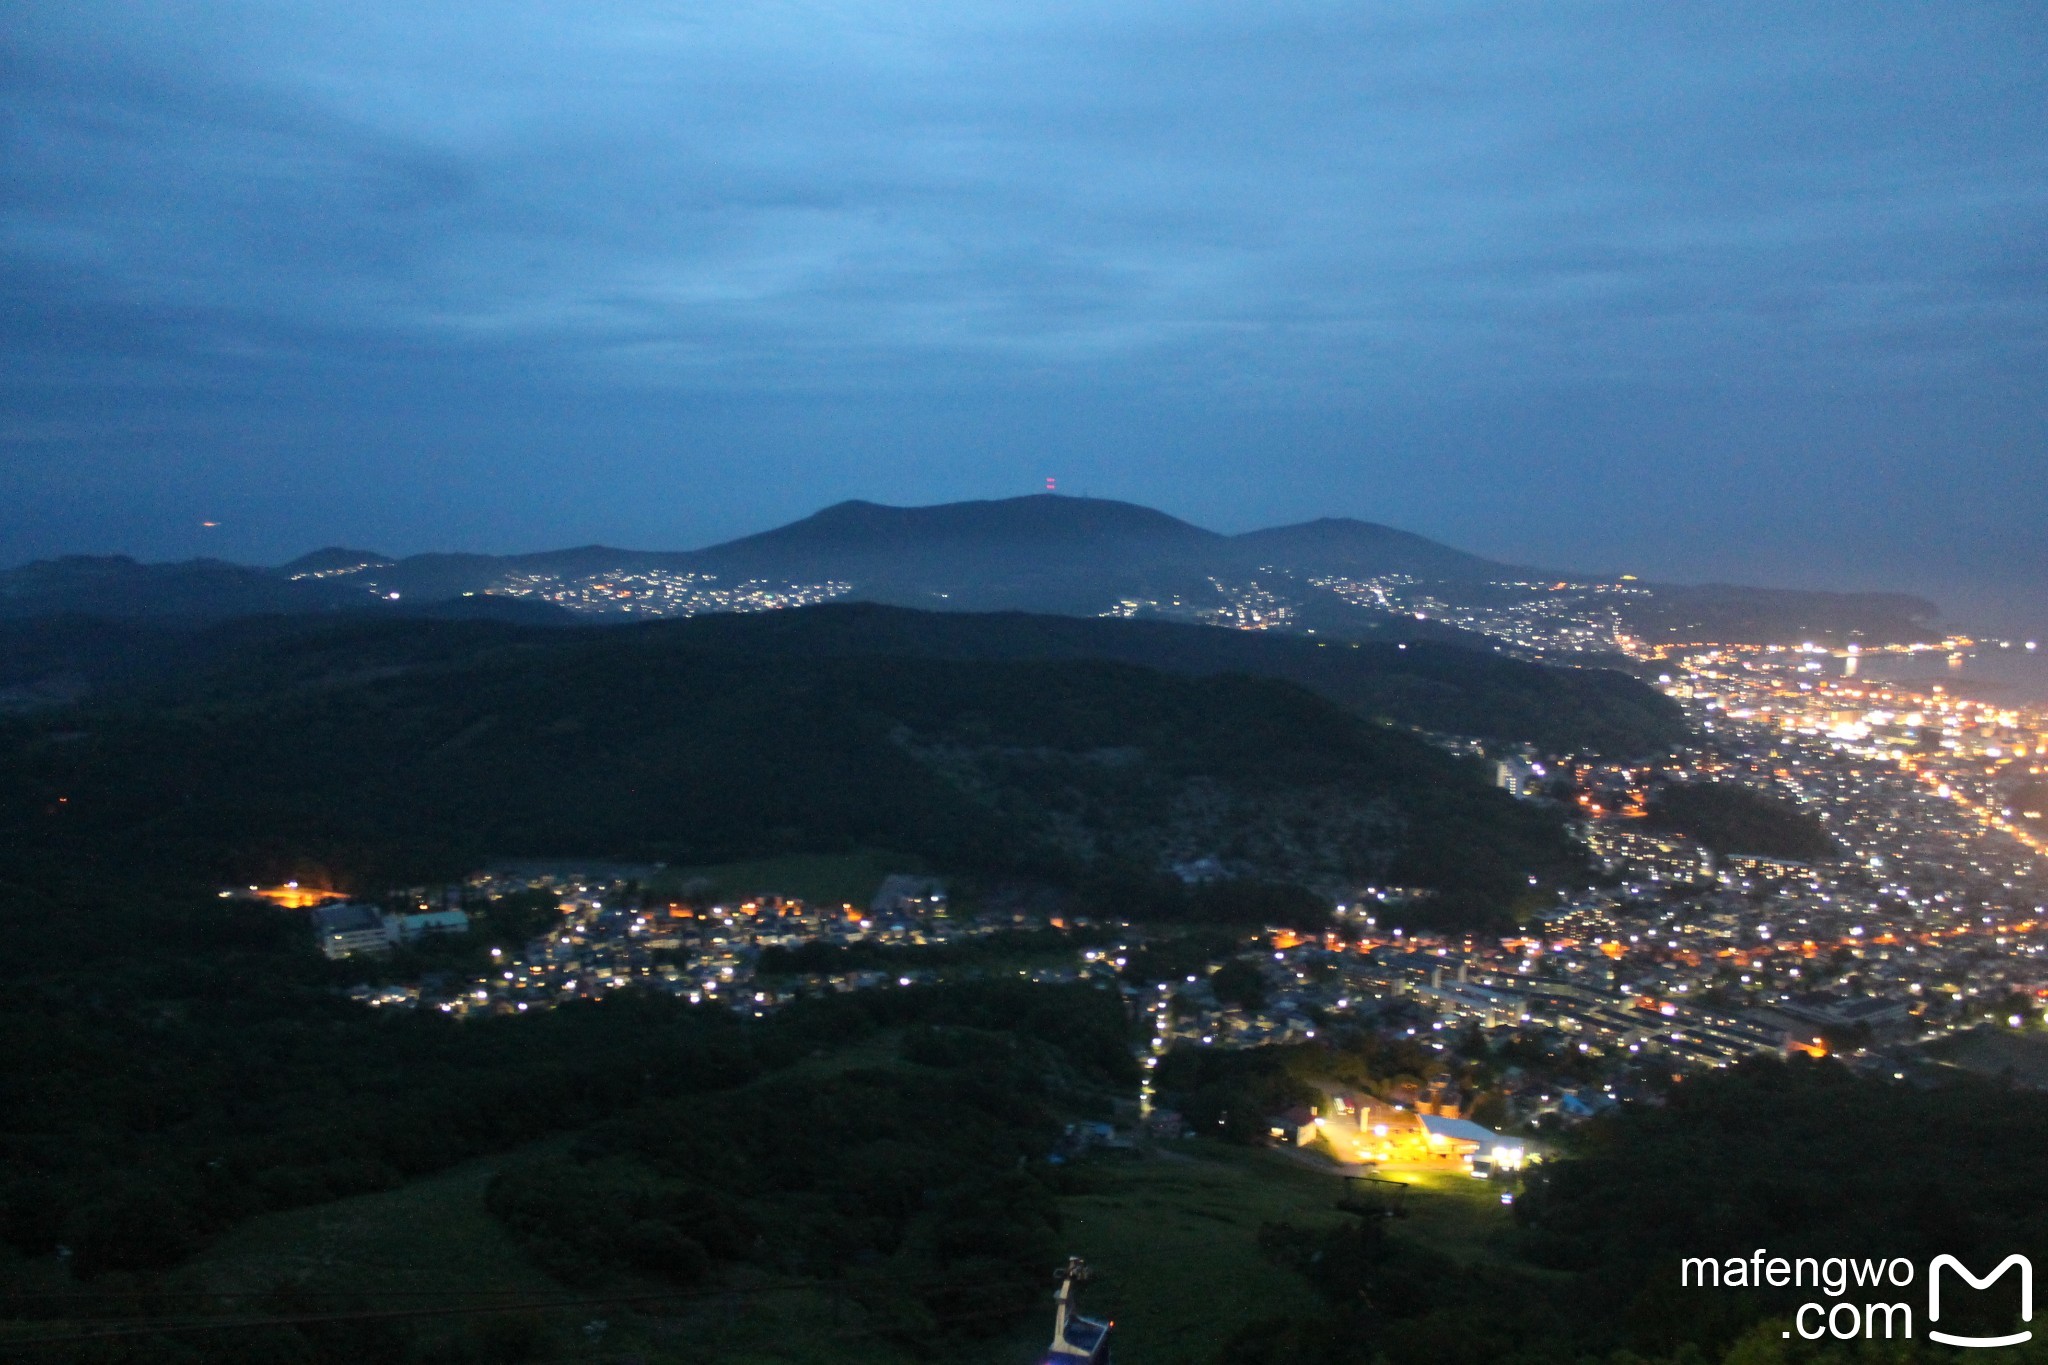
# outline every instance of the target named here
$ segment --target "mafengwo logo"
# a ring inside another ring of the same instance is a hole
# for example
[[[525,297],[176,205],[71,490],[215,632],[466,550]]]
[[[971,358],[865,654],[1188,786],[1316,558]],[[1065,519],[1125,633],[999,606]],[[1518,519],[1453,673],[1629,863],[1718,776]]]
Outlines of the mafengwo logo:
[[[1833,1304],[1813,1301],[1800,1305],[1793,1315],[1793,1327],[1782,1334],[1789,1338],[1795,1330],[1803,1340],[1913,1337],[1916,1332],[1911,1302],[1858,1302],[1842,1298],[1851,1290],[1907,1289],[1916,1281],[1916,1267],[1909,1259],[1775,1257],[1760,1249],[1747,1258],[1681,1258],[1681,1284],[1686,1287],[1752,1289],[1814,1287],[1836,1300]],[[1967,1348],[1994,1348],[2018,1345],[2031,1340],[2031,1328],[1992,1336],[1951,1333],[1934,1326],[1942,1320],[1944,1272],[1975,1290],[1990,1290],[2011,1271],[2017,1271],[2019,1322],[2031,1323],[2033,1305],[2033,1276],[2030,1258],[2014,1252],[1981,1277],[1953,1255],[1937,1255],[1926,1269],[1927,1338],[1946,1345]],[[1951,1289],[1950,1307],[1957,1306]]]
[[[2009,1270],[2017,1268],[2020,1287],[2020,1320],[2031,1322],[2033,1299],[2033,1280],[2030,1260],[2026,1256],[2016,1253],[2009,1256],[1982,1279],[1975,1275],[1954,1256],[1945,1254],[1935,1257],[1928,1270],[1928,1313],[1930,1324],[1940,1319],[1941,1271],[1951,1268],[1974,1289],[1987,1289]],[[2021,1344],[2031,1339],[2031,1329],[1997,1337],[1973,1337],[1953,1335],[1931,1328],[1928,1333],[1931,1340],[1958,1347],[1997,1347]]]

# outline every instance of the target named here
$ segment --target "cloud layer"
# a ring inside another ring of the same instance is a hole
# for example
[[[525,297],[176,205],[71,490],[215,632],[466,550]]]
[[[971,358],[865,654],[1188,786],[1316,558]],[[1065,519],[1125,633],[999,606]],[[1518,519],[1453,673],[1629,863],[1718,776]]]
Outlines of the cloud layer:
[[[1380,516],[1489,550],[1702,571],[1765,560],[1809,578],[1926,579],[1930,526],[1962,515],[2018,546],[2048,515],[2041,402],[2048,273],[2048,35],[2029,6],[1053,3],[586,3],[49,3],[13,5],[0,71],[3,108],[0,490],[32,515],[0,541],[10,558],[88,544],[189,553],[202,508],[219,512],[228,551],[275,554],[338,538],[510,548],[583,536],[687,544],[853,494],[905,500],[1022,491],[1040,470],[1224,525],[1332,512]],[[2006,576],[2048,568],[2026,549],[1985,564]]]

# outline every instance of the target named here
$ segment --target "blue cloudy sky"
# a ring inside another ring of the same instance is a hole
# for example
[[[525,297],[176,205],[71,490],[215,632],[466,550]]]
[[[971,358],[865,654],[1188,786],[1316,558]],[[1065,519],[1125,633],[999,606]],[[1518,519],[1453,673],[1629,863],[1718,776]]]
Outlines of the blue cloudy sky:
[[[1061,488],[1146,502],[1222,530],[1339,514],[1384,520],[1505,558],[1694,579],[1921,588],[1986,611],[2033,611],[2048,575],[2048,18],[2038,3],[1420,3],[768,0],[763,3],[5,0],[0,13],[0,563],[76,549],[276,561],[320,544],[514,550],[592,541],[682,548],[761,528],[846,496],[913,503]]]

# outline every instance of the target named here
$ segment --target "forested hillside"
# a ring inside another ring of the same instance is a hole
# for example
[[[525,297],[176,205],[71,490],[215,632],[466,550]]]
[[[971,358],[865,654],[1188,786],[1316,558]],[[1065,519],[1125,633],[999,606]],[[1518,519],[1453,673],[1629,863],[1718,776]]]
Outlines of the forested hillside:
[[[691,649],[774,658],[881,656],[971,660],[1104,659],[1194,676],[1235,673],[1293,681],[1366,717],[1436,732],[1559,750],[1588,749],[1624,756],[1664,748],[1681,739],[1685,730],[1676,704],[1638,680],[1609,670],[1538,665],[1495,652],[1484,641],[1426,622],[1393,622],[1364,638],[1326,640],[1294,634],[1230,630],[1182,623],[1004,613],[944,613],[853,603],[762,613],[724,613],[646,625],[601,627],[655,650]],[[470,618],[502,609],[504,619],[387,619],[365,614],[330,617],[256,617],[197,628],[63,616],[0,622],[0,697],[11,692],[18,705],[138,683],[177,687],[198,682],[208,693],[368,668],[451,660],[521,645],[560,646],[556,630],[522,627],[515,614],[554,610],[512,599],[460,598]]]
[[[1757,855],[1798,860],[1822,859],[1833,855],[1837,849],[1822,821],[1784,800],[1731,782],[1673,783],[1656,789],[1647,810],[1649,825],[1688,835],[1716,853]]]
[[[870,845],[920,855],[941,866],[1063,879],[1121,868],[1157,874],[1178,861],[1213,857],[1240,875],[1327,885],[1379,878],[1438,887],[1451,914],[1500,914],[1539,880],[1575,866],[1556,813],[1512,800],[1488,785],[1479,765],[1283,681],[1230,674],[1192,677],[1095,659],[946,659],[753,652],[682,627],[560,633],[441,621],[261,635],[220,660],[159,687],[18,717],[0,735],[15,781],[0,798],[0,838],[21,860],[98,861],[175,876],[234,881],[316,870],[349,884],[455,875],[494,855],[610,856],[695,863]]]
[[[1538,665],[1495,652],[1479,636],[1458,641],[1406,636],[1390,624],[1382,638],[1324,640],[1296,634],[1221,629],[1157,621],[1076,618],[1012,613],[931,613],[865,604],[836,604],[792,612],[709,616],[668,627],[694,642],[755,654],[812,657],[870,654],[969,659],[1102,658],[1197,676],[1228,672],[1291,680],[1362,715],[1431,731],[1558,750],[1589,749],[1628,755],[1664,748],[1682,739],[1686,730],[1677,704],[1639,680],[1611,670]]]
[[[37,1358],[71,1362],[511,1360],[502,1323],[462,1317],[403,1329],[151,1333],[151,1321],[347,1308],[348,1300],[292,1297],[316,1247],[240,1299],[201,1294],[208,1250],[254,1218],[405,1187],[475,1159],[499,1159],[488,1212],[545,1284],[612,1293],[689,1292],[702,1282],[840,1285],[856,1300],[844,1321],[918,1352],[925,1344],[1003,1329],[1036,1305],[1057,1249],[1052,1152],[1065,1112],[1103,1110],[1135,1082],[1122,1006],[1109,990],[1003,981],[810,999],[762,1020],[649,992],[495,1019],[363,1008],[336,992],[359,964],[330,964],[314,951],[303,923],[269,908],[160,895],[138,884],[32,885],[0,875],[0,927],[12,947],[0,975],[0,1356],[23,1336],[67,1342],[71,1317],[117,1339],[38,1348]],[[459,1282],[466,1267],[449,1266],[430,1283]]]

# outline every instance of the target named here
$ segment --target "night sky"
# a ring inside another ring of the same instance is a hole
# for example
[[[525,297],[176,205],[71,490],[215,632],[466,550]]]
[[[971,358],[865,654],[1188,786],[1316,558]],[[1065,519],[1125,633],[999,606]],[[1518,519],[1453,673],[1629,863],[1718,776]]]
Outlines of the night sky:
[[[2048,13],[2025,3],[1147,3],[1063,0],[692,4],[419,0],[211,3],[10,0],[0,17],[0,564],[72,550],[275,562],[319,545],[514,551],[589,542],[683,549],[786,521],[847,496],[908,504],[1060,489],[1143,502],[1225,531],[1336,514],[1382,520],[1506,559],[1689,579],[1922,590],[1995,617],[2048,618]]]

